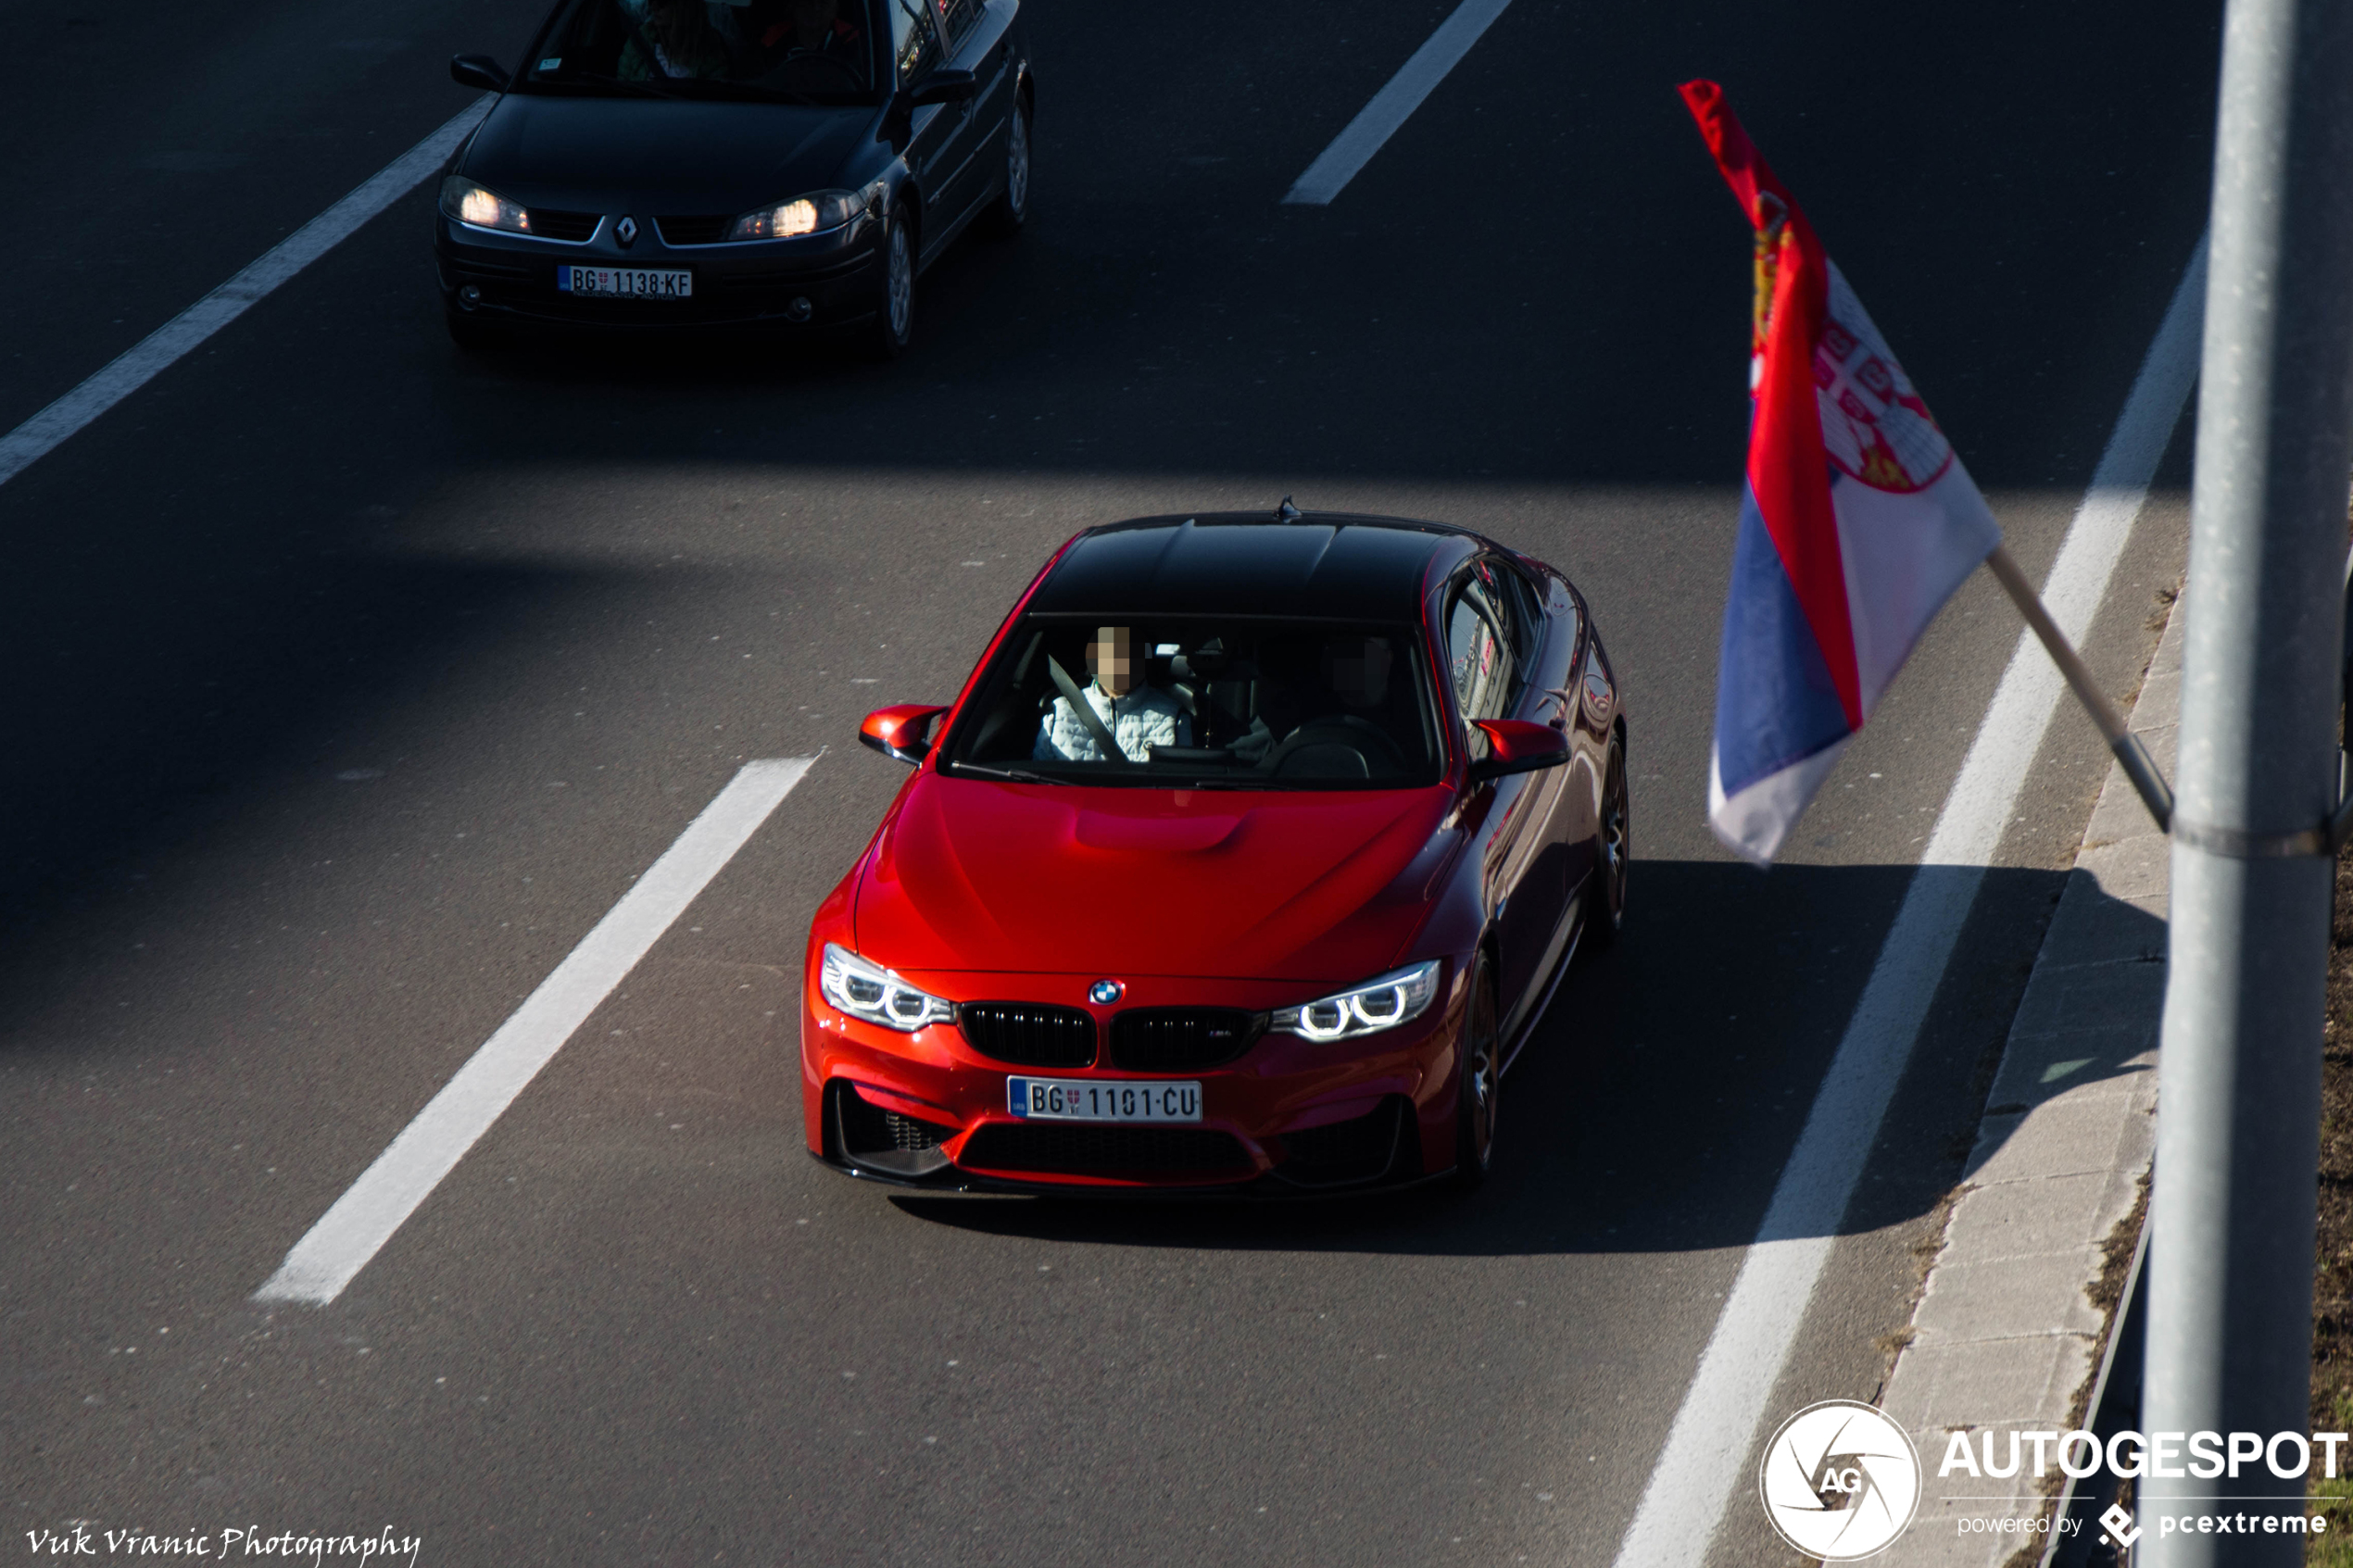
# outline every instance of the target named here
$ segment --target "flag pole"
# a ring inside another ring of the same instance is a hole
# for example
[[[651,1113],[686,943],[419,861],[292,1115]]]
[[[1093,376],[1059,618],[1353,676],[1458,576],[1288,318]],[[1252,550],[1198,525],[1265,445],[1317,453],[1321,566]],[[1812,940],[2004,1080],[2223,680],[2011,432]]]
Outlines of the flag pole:
[[[2160,831],[2170,832],[2174,803],[2173,794],[2138,737],[2132,734],[2074,647],[2050,616],[2034,587],[2003,546],[1997,544],[1986,558],[1987,566],[2046,649],[2102,734]]]

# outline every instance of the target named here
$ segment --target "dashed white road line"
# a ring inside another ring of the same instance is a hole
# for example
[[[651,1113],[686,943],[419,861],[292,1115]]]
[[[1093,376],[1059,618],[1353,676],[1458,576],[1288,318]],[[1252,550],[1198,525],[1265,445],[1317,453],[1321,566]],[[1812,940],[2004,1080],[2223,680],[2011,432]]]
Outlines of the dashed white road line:
[[[808,771],[814,757],[750,761],[301,1239],[253,1298],[261,1302],[331,1303],[374,1256],[740,848]]]
[[[1949,957],[2063,691],[2061,677],[2031,634],[2024,632],[1973,742],[1700,1361],[1615,1561],[1617,1568],[1683,1568],[1705,1562],[1789,1352]],[[2208,252],[2202,238],[2152,344],[2042,593],[2045,605],[2071,641],[2082,642],[2097,609],[2198,373]]]
[[[1422,103],[1508,6],[1511,0],[1465,0],[1297,180],[1282,201],[1289,205],[1328,205]]]
[[[215,290],[0,439],[0,485],[6,483],[126,398],[432,175],[487,111],[492,99],[486,94]]]

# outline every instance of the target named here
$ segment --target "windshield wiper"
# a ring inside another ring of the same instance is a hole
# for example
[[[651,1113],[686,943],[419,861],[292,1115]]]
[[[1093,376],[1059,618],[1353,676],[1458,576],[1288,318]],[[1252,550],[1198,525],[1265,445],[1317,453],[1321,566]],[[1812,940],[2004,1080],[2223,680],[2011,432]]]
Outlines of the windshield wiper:
[[[668,89],[650,80],[623,79],[610,74],[585,70],[572,70],[556,77],[532,79],[536,85],[560,86],[573,82],[583,82],[616,88],[628,92],[669,99],[683,99],[686,95]]]
[[[662,98],[684,101],[733,100],[737,101],[786,103],[805,107],[820,107],[818,100],[796,90],[758,82],[735,81],[722,78],[674,77],[626,79],[606,73],[585,70],[569,70],[554,76],[530,78],[530,85],[560,89],[566,85],[587,84]]]
[[[1026,770],[994,768],[968,762],[955,762],[950,765],[958,774],[972,773],[1001,778],[1013,782],[1042,784],[1068,784],[1071,781],[1044,775]]]
[[[759,81],[740,81],[725,79],[701,79],[706,86],[718,90],[713,96],[743,96],[760,100],[779,101],[808,107],[819,107],[819,100],[799,90]]]

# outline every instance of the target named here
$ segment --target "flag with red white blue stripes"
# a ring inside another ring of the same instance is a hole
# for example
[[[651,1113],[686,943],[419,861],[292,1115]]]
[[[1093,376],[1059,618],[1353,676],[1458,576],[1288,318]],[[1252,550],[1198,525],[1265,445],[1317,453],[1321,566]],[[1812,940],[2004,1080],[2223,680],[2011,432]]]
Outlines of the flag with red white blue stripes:
[[[1705,141],[1755,230],[1755,311],[1752,347],[1750,445],[1722,639],[1709,794],[1710,826],[1726,846],[1757,865],[1768,865],[1852,735],[1862,727],[1919,637],[1953,592],[2000,542],[2000,532],[1972,480],[1793,200],[1770,170],[1712,82],[1695,81],[1680,89]]]

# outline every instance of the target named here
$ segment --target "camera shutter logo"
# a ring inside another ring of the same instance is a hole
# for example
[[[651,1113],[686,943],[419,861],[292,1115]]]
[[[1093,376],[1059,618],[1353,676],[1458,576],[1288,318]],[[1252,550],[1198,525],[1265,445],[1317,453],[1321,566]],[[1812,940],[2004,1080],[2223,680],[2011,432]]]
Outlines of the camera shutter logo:
[[[1784,1423],[1768,1443],[1758,1474],[1759,1494],[1768,1518],[1784,1541],[1802,1553],[1832,1563],[1872,1557],[1895,1540],[1913,1520],[1919,1499],[1922,1468],[1906,1433],[1875,1407],[1846,1399],[1812,1404]]]

